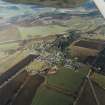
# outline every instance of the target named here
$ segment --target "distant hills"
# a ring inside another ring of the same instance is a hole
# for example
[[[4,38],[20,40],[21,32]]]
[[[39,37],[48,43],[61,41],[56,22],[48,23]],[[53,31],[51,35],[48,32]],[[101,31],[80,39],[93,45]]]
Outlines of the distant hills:
[[[17,3],[24,3],[28,4],[26,3],[30,4],[28,3],[33,4],[38,4],[48,6],[56,7],[60,7],[65,8],[74,7],[83,3],[85,0],[6,0],[4,1],[9,1]]]

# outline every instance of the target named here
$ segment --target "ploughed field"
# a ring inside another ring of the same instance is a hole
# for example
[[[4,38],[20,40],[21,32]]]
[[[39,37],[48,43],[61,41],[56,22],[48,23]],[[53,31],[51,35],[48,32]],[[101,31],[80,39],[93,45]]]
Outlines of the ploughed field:
[[[38,75],[34,76],[28,76],[26,80],[23,84],[23,86],[21,86],[21,87],[15,96],[12,102],[11,101],[12,105],[31,105],[31,103],[36,91],[37,91],[37,89],[39,86],[44,80],[44,78]]]
[[[35,55],[30,55],[28,56],[27,56],[23,59],[10,68],[0,76],[0,105],[27,105],[31,104],[33,97],[38,87],[44,80],[44,78],[38,75],[33,76],[27,73],[25,69],[24,70],[25,66],[26,66],[36,58],[38,57]]]
[[[32,101],[33,97],[34,96],[36,91],[39,86],[44,80],[44,78],[38,75],[34,76],[29,75],[26,71],[23,71],[22,73],[18,75],[14,78],[4,85],[1,85],[0,94],[0,105],[11,105],[9,104],[14,105],[30,105]]]
[[[3,73],[0,77],[0,84],[1,86],[4,82],[9,80],[12,76],[16,75],[16,73],[21,72],[22,68],[23,70],[24,68],[25,67],[36,58],[39,56],[34,55],[30,55],[20,61],[16,64],[9,68],[8,69],[7,71]]]
[[[93,93],[88,81],[85,82],[87,82],[84,88],[84,92],[83,90],[82,94],[79,99],[77,104],[75,105],[97,105],[96,101],[94,97]]]
[[[103,41],[97,41],[89,40],[91,41],[85,40],[81,40],[74,45],[76,46],[83,47],[91,49],[99,50],[102,49],[102,48],[105,44],[105,42]]]

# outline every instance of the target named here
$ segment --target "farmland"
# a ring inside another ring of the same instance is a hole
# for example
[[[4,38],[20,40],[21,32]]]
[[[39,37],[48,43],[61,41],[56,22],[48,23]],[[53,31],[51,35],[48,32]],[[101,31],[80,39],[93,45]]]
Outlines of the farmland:
[[[104,89],[105,87],[105,76],[101,75],[97,73],[95,75],[95,80],[94,81],[99,84],[99,86],[103,87]]]
[[[19,43],[9,43],[7,44],[1,44],[0,46],[0,50],[3,51],[13,49],[17,49],[19,47]]]
[[[83,91],[81,96],[80,99],[79,99],[77,104],[75,105],[97,105],[96,101],[92,92],[92,90],[90,86],[88,81],[86,81],[86,84],[84,88],[84,91]]]
[[[47,26],[42,26],[28,27],[19,27],[20,34],[23,39],[34,37],[45,37],[45,36],[59,34],[63,32],[68,29],[67,27],[63,27],[55,25],[49,25]]]
[[[3,42],[16,40],[20,40],[21,38],[19,31],[17,28],[17,27],[9,25],[10,26],[3,26],[7,28],[3,28],[1,31],[0,29],[0,42]]]
[[[105,42],[103,41],[102,43],[102,41],[88,40],[81,40],[74,45],[77,46],[91,49],[98,50],[102,49],[102,47],[103,47]]]
[[[48,89],[45,87],[41,86],[38,90],[35,97],[33,102],[32,105],[51,105],[49,104],[54,105],[69,105],[67,104],[72,105],[72,103],[74,100],[71,96],[71,98],[60,93],[58,93],[55,91]]]
[[[44,84],[42,84],[42,85],[38,90],[33,100],[33,101],[32,105],[50,105],[48,104],[57,105],[68,105],[68,104],[72,105],[72,104],[75,99],[75,95],[77,95],[79,89],[88,71],[88,70],[81,69],[77,72],[76,72],[73,70],[67,69],[62,67],[61,69],[60,67],[56,74],[47,76]]]
[[[61,7],[73,7],[80,4],[84,2],[84,0],[77,0],[79,1],[75,0],[53,0],[55,1],[51,0],[43,0],[45,1],[41,0],[29,0],[31,1],[27,0],[7,0],[5,1],[9,1],[17,3],[23,3],[32,4],[30,3],[36,4],[40,4],[48,6]],[[69,5],[68,6],[68,4],[69,4]]]
[[[8,57],[4,60],[3,59],[0,63],[0,73],[3,73],[11,67],[13,66],[20,61],[25,57],[28,55],[24,52],[17,52],[12,55]]]
[[[77,72],[76,72],[73,70],[62,68],[61,71],[60,69],[56,75],[48,76],[47,78],[47,82],[49,85],[53,85],[64,88],[64,90],[70,90],[72,92],[76,92],[74,91],[78,90],[79,87],[86,75],[88,71],[88,70],[81,68],[83,69],[81,69]],[[77,81],[78,79],[78,83]]]

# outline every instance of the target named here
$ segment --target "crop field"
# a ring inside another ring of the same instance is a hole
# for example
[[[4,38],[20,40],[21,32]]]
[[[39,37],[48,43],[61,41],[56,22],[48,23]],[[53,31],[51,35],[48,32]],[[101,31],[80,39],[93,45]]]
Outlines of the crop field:
[[[57,74],[50,76],[47,77],[47,83],[53,86],[54,85],[60,87],[65,89],[63,90],[70,90],[72,93],[76,91],[76,89],[77,91],[80,86],[88,71],[88,70],[85,69],[87,68],[83,68],[79,70],[77,71],[79,72],[75,72],[74,70],[69,69],[61,68],[62,69],[58,71]]]
[[[99,34],[95,35],[91,36],[93,37],[89,37],[89,39],[93,39],[100,40],[105,40],[105,35]]]
[[[69,105],[67,104],[71,105],[73,104],[73,100],[74,102],[76,95],[75,97],[75,92],[79,92],[77,91],[79,90],[82,83],[82,82],[86,76],[87,72],[88,72],[88,68],[84,67],[86,68],[81,69],[77,72],[76,72],[73,70],[68,69],[64,68],[59,68],[59,70],[56,74],[47,76],[44,84],[42,84],[42,85],[38,90],[33,100],[33,101],[32,105]]]
[[[19,47],[19,43],[10,43],[6,44],[0,44],[0,50],[2,51],[12,49],[17,49]]]
[[[16,98],[13,100],[12,104],[15,105],[30,105],[33,97],[35,93],[37,90],[37,89],[44,80],[44,78],[39,76],[39,75],[32,76],[28,75],[26,80],[25,81],[25,82],[19,93],[18,93]]]
[[[97,73],[96,72],[94,81],[100,85],[101,87],[105,88],[105,76]]]
[[[77,16],[73,17],[69,20],[68,20],[66,24],[70,29],[73,29],[78,30],[76,29],[86,32],[84,31],[88,32],[87,31],[95,29],[97,27],[98,23],[96,23],[96,20],[99,20],[97,18],[93,20],[91,17],[91,19],[89,18],[82,18],[78,16],[76,17]]]
[[[1,96],[0,100],[0,104],[3,105],[7,105],[9,99],[10,100],[11,100],[15,93],[16,91],[17,93],[17,91],[22,84],[23,84],[25,80],[28,75],[26,71],[23,71],[23,72],[14,78],[10,81],[5,84],[1,89],[0,87],[0,98]],[[15,85],[14,86],[14,84],[15,84]]]
[[[88,81],[87,82],[84,88],[84,91],[83,91],[81,96],[78,101],[76,105],[97,105],[96,101],[94,97],[93,93]]]
[[[32,105],[69,105],[67,104],[72,105],[72,102],[75,100],[73,98],[62,94],[52,90],[45,88],[47,87],[41,86],[38,90],[33,101]]]
[[[2,73],[9,69],[9,68],[13,66],[20,61],[25,57],[26,57],[27,54],[24,52],[19,52],[21,51],[17,52],[14,54],[10,56],[6,59],[0,62],[0,73]]]
[[[76,44],[75,42],[75,46],[83,47],[86,48],[98,50],[102,49],[103,45],[104,47],[105,42],[100,41],[88,40],[82,40],[78,41]]]
[[[55,25],[50,25],[46,26],[42,26],[30,27],[20,27],[18,28],[20,32],[21,36],[23,39],[37,37],[42,37],[50,35],[60,34],[68,29],[67,27],[63,27]]]
[[[100,86],[96,83],[93,82],[94,87],[97,97],[100,102],[101,105],[104,105],[105,103],[105,99],[104,101],[105,97],[105,89]]]
[[[17,27],[13,26],[8,26],[8,27],[1,30],[0,31],[0,42],[10,41],[17,40],[21,39],[20,33]]]

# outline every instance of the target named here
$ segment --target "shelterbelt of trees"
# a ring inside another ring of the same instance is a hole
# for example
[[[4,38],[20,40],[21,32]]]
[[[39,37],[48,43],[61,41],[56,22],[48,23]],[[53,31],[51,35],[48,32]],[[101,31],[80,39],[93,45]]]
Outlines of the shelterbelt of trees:
[[[66,8],[65,7],[69,8],[70,7],[74,7],[83,3],[85,0],[6,0],[4,1],[9,1],[17,3],[24,3],[28,4],[26,3],[35,4],[39,4],[47,6],[57,7],[61,7],[64,8],[62,7]]]

